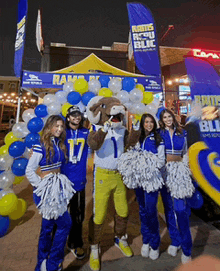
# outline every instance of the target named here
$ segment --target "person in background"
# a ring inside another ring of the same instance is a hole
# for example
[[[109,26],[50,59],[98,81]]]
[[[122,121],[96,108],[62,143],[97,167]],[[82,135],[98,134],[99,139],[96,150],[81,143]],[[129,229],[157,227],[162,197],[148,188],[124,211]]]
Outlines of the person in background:
[[[26,173],[27,178],[33,187],[33,196],[39,212],[42,216],[42,222],[40,236],[39,238],[37,263],[35,271],[53,271],[62,270],[62,264],[64,257],[64,250],[71,225],[71,219],[67,209],[69,202],[75,191],[72,184],[66,176],[60,173],[60,166],[65,161],[66,153],[66,147],[64,143],[65,135],[65,124],[63,119],[59,116],[51,115],[48,119],[42,131],[40,142],[40,144],[33,146],[33,152],[27,164]],[[52,238],[53,229],[56,224],[56,231],[54,237]],[[35,172],[40,166],[40,171],[39,175]]]
[[[69,207],[69,211],[71,216],[72,222],[72,226],[69,235],[68,239],[67,244],[68,249],[72,252],[77,259],[82,259],[86,256],[83,247],[83,242],[82,233],[83,223],[85,215],[85,189],[87,180],[86,179],[86,175],[88,152],[88,148],[87,139],[89,132],[89,130],[83,127],[84,118],[78,106],[73,106],[68,109],[66,119],[66,138],[65,143],[67,150],[68,162],[63,164],[61,168],[61,173],[65,174],[74,185],[75,193],[70,201]]]
[[[186,132],[181,128],[174,115],[170,110],[165,109],[161,112],[159,121],[160,127],[159,131],[165,145],[166,161],[166,171],[164,175],[166,185],[173,199],[170,203],[172,206],[169,207],[173,210],[173,207],[177,218],[177,221],[179,232],[174,233],[181,236],[181,242],[182,254],[181,259],[182,263],[188,263],[191,259],[192,239],[190,230],[189,219],[189,214],[187,210],[187,205],[185,199],[187,197],[191,197],[195,189],[193,185],[192,180],[190,176],[190,171],[187,163],[184,163],[183,157],[187,152],[187,137]],[[176,244],[172,244],[168,249],[168,253],[173,256],[176,256],[177,252],[180,247]],[[170,217],[167,221],[167,224],[177,224],[174,217],[170,223]],[[163,204],[166,196],[162,194]],[[169,218],[169,212],[168,215]]]

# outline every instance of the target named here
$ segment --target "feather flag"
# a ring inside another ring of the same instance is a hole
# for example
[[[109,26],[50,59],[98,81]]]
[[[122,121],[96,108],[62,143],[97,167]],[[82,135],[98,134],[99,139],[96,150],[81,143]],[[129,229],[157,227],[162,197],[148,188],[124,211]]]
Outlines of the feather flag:
[[[26,25],[27,17],[27,11],[28,9],[27,0],[20,0],[18,4],[18,10],[17,25],[17,29],[15,45],[14,64],[14,72],[16,77],[21,77],[22,69],[22,63],[24,50],[25,38]]]
[[[41,12],[39,8],[38,13],[36,27],[36,44],[39,52],[42,53],[44,49],[44,44],[42,34],[41,16]]]

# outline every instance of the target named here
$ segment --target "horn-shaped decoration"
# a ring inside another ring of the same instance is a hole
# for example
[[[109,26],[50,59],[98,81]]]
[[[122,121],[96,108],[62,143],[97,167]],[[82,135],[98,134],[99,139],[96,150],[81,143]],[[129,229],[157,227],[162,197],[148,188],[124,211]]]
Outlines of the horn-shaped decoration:
[[[99,112],[95,117],[92,111],[90,111],[90,108],[95,104],[101,99],[104,97],[101,96],[97,96],[93,98],[92,98],[89,102],[87,106],[86,112],[88,119],[91,122],[89,123],[96,124],[99,122],[100,118],[100,116],[101,112]]]

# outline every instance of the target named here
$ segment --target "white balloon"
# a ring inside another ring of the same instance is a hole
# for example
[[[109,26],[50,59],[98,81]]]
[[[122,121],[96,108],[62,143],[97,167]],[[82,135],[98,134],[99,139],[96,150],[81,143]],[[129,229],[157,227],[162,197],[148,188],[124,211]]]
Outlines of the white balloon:
[[[0,199],[1,199],[6,195],[10,193],[14,194],[14,191],[12,189],[8,188],[9,189],[4,189],[0,191]]]
[[[124,104],[124,105],[127,109],[127,110],[131,112],[131,109],[133,104],[131,102],[127,102],[122,104]]]
[[[48,105],[55,102],[56,100],[56,98],[54,94],[48,94],[44,96],[43,100],[43,104]]]
[[[12,131],[14,135],[15,136],[19,138],[24,138],[22,137],[28,136],[26,135],[30,133],[30,132],[27,127],[27,123],[23,122],[19,122],[15,124],[14,124],[12,128]]]
[[[99,80],[97,79],[91,79],[88,83],[88,90],[94,93],[94,94],[98,94],[98,92],[101,88],[101,84]]]
[[[82,114],[84,111],[85,113],[86,107],[82,102],[81,100],[78,104],[75,105],[78,106]]]
[[[116,96],[116,98],[117,98],[122,102],[120,103],[126,104],[124,103],[129,103],[129,93],[127,91],[123,90],[122,90],[118,92]]]
[[[47,107],[48,114],[51,115],[56,115],[60,114],[61,110],[61,104],[57,102],[53,102],[55,103],[50,103]]]
[[[24,122],[28,123],[29,120],[35,117],[36,117],[34,109],[28,109],[24,111],[22,115],[22,120],[23,118]]]
[[[146,110],[146,112],[151,114],[154,115],[156,114],[158,109],[155,104],[151,103],[149,104],[148,104],[145,106]]]
[[[26,147],[25,151],[22,156],[25,158],[29,159],[30,158],[31,150],[31,149]]]
[[[108,86],[108,88],[115,94],[119,92],[122,88],[122,81],[118,78],[113,78],[109,81]]]
[[[4,171],[4,172],[0,174],[0,188],[2,189],[6,189],[11,187],[14,181],[15,176],[12,172],[11,170],[7,171]]]
[[[132,113],[137,114],[141,114],[145,113],[146,109],[144,104],[142,103],[134,103],[132,106],[131,111]]]
[[[65,83],[63,86],[63,91],[67,92],[67,94],[72,91],[74,90],[74,86],[73,82],[70,81],[70,82]]]
[[[143,92],[140,90],[136,88],[134,88],[134,89],[130,91],[129,96],[129,100],[130,98],[131,102],[137,103],[141,103],[141,102],[143,99]]]
[[[4,155],[1,155],[0,158],[0,170],[6,170],[11,167],[12,164],[14,159],[8,154]]]
[[[63,104],[67,102],[67,94],[69,94],[65,91],[59,91],[55,93],[56,100],[61,104]]]
[[[154,99],[152,103],[154,103],[158,109],[160,103],[160,99],[155,97],[154,98]]]

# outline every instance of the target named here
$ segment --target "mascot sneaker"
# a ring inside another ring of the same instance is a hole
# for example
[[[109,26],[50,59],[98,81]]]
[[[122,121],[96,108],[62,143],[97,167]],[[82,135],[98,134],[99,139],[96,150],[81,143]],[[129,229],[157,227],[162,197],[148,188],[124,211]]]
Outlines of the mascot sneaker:
[[[123,235],[121,239],[117,237],[115,237],[114,242],[115,242],[115,246],[119,248],[126,257],[130,257],[134,254],[133,253],[130,247],[127,242],[127,235],[124,236]]]
[[[150,259],[155,260],[159,258],[159,248],[155,250],[154,251],[151,247],[150,251],[149,256]]]
[[[180,246],[176,246],[170,245],[168,248],[167,253],[172,256],[175,257],[176,256],[178,251],[180,248]]]
[[[143,244],[141,249],[141,253],[142,257],[148,258],[149,256],[149,252],[150,248],[149,244]]]
[[[191,259],[192,261],[191,256],[187,256],[183,253],[182,252],[181,259],[182,264],[185,264],[191,261]]]
[[[90,266],[91,270],[95,271],[99,271],[100,269],[99,251],[99,249],[98,245],[91,245],[90,261]]]

